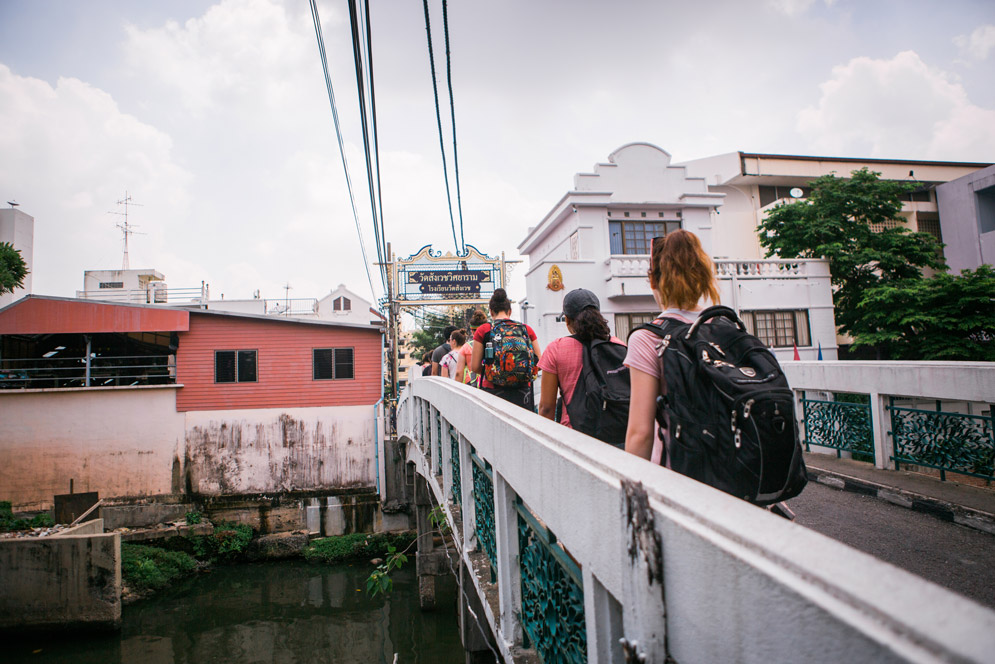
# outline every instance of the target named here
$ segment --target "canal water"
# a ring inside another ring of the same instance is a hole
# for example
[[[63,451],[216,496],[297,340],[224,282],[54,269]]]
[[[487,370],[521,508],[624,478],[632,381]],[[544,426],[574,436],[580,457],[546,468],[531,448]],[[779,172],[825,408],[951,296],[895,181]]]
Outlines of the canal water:
[[[2,661],[69,664],[190,664],[232,662],[240,664],[299,664],[319,662],[342,664],[393,664],[396,652],[398,664],[463,664],[465,655],[458,636],[454,589],[448,587],[438,597],[440,607],[430,613],[419,610],[417,584],[413,561],[393,574],[394,588],[388,597],[369,598],[365,590],[366,579],[372,569],[368,564],[327,566],[296,562],[285,562],[219,567],[210,572],[199,574],[158,595],[123,607],[123,626],[119,634],[63,640],[41,637],[5,646]],[[13,649],[13,660],[6,659]]]

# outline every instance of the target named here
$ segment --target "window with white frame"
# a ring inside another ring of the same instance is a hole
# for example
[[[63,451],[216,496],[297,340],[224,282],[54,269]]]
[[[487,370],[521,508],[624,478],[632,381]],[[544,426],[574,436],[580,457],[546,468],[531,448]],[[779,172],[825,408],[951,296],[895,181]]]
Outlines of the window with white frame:
[[[681,221],[660,219],[651,221],[624,219],[609,219],[610,253],[616,255],[651,254],[652,238],[665,236],[669,233],[681,228]]]
[[[811,345],[811,340],[807,310],[769,310],[767,311],[744,311],[739,314],[748,330],[769,347],[789,347],[796,346],[805,347]]]
[[[220,350],[215,352],[215,383],[223,383],[257,382],[257,350]]]
[[[313,380],[337,380],[354,378],[354,348],[322,348],[313,350]]]
[[[632,330],[642,324],[651,322],[659,316],[659,313],[629,313],[625,314],[615,314],[615,336],[624,341],[627,339]]]

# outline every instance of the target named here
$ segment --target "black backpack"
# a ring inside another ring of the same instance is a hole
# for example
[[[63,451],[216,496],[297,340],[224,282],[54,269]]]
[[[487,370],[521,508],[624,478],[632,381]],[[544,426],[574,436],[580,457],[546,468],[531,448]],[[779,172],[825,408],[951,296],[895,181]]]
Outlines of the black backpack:
[[[605,340],[595,339],[589,344],[583,343],[583,366],[570,400],[566,407],[572,428],[619,448],[624,448],[629,409],[630,389],[629,368],[623,365],[627,350],[623,344]]]
[[[757,338],[750,334],[732,309],[723,305],[706,308],[692,325],[667,318],[635,328],[651,331],[662,339],[657,351],[663,374],[656,418],[662,432],[670,430],[669,452],[671,469],[757,505],[769,505],[799,495],[808,481],[800,444],[792,392],[774,354]]]

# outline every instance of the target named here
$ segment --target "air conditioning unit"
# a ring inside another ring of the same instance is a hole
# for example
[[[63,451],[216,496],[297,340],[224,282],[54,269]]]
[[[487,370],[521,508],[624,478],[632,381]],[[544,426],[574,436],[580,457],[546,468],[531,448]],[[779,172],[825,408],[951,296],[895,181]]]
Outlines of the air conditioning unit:
[[[163,304],[168,302],[168,286],[165,282],[159,281],[154,281],[149,283],[148,287],[149,295],[149,302],[157,304]]]

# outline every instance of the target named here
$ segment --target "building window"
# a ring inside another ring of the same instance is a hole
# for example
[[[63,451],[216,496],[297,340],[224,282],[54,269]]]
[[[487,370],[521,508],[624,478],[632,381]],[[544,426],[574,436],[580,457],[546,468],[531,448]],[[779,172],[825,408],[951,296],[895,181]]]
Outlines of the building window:
[[[99,289],[123,289],[123,282],[99,282]]]
[[[224,351],[215,351],[215,383],[253,382],[257,382],[257,350],[226,350]]]
[[[808,198],[811,192],[811,187],[783,186],[768,186],[762,185],[757,187],[760,201],[760,207],[765,207],[779,200],[798,200],[790,194],[793,189],[800,189],[802,193],[798,198]]]
[[[351,311],[351,301],[347,298],[343,296],[340,296],[333,301],[333,311]]]
[[[313,349],[313,380],[337,380],[354,378],[354,353],[353,348],[326,348],[322,349]]]
[[[995,186],[975,191],[977,203],[979,230],[981,234],[987,233],[995,231]]]
[[[811,340],[809,328],[808,314],[807,310],[779,310],[777,311],[747,311],[741,312],[741,318],[749,331],[770,347],[811,346]]]
[[[917,218],[918,232],[925,232],[931,234],[938,242],[942,244],[942,237],[940,221],[938,216],[927,213],[920,213]]]
[[[659,313],[643,313],[615,314],[615,336],[624,341],[627,339],[632,330],[642,324],[651,322],[659,316]]]
[[[650,254],[652,238],[662,236],[681,228],[681,221],[619,221],[609,220],[610,242],[610,253],[614,255]]]

